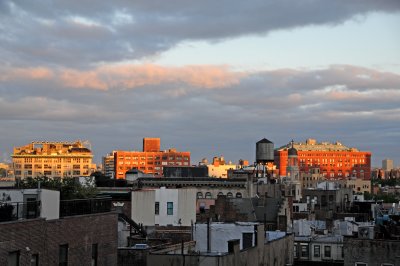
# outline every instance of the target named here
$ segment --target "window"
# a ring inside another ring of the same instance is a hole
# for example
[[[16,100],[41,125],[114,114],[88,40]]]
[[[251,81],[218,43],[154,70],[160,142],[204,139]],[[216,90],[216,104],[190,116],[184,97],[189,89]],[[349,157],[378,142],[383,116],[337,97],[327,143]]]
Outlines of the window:
[[[320,257],[320,245],[315,245],[314,248],[314,257]]]
[[[308,250],[308,245],[301,245],[301,257],[304,258],[308,258],[309,251]]]
[[[39,255],[37,254],[32,254],[30,264],[30,266],[38,266],[39,264]]]
[[[167,215],[173,215],[173,202],[167,202]]]
[[[155,202],[155,215],[159,215],[159,202]]]
[[[67,266],[68,264],[68,244],[64,244],[59,246],[59,266]]]
[[[356,261],[355,266],[368,266],[368,264],[363,262],[357,262]]]
[[[228,198],[232,198],[233,196],[234,195],[230,192],[228,192],[227,195]]]
[[[203,196],[202,192],[197,192],[197,198],[199,199],[203,198]]]
[[[331,256],[331,246],[324,246],[324,257],[326,257],[330,258]]]
[[[97,266],[98,252],[98,244],[92,244],[92,255],[91,266]]]
[[[9,252],[7,259],[7,265],[10,266],[18,266],[19,264],[20,255],[20,251],[12,251],[14,252]]]
[[[242,194],[239,192],[236,193],[236,198],[242,198]]]
[[[297,253],[298,249],[297,251],[297,246],[295,243],[294,248],[294,256],[295,258],[298,257],[298,251]]]
[[[205,197],[205,198],[210,199],[212,198],[212,196],[210,192],[206,192]]]

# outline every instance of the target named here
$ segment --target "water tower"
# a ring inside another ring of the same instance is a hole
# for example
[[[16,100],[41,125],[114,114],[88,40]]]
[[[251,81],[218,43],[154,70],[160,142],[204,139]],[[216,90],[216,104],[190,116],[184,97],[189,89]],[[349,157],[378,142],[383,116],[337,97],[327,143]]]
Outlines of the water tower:
[[[256,155],[255,170],[258,177],[258,174],[261,169],[262,173],[262,176],[260,177],[264,178],[266,173],[269,183],[271,175],[268,173],[268,169],[267,165],[274,162],[274,146],[273,142],[269,141],[268,139],[264,138],[256,143]]]

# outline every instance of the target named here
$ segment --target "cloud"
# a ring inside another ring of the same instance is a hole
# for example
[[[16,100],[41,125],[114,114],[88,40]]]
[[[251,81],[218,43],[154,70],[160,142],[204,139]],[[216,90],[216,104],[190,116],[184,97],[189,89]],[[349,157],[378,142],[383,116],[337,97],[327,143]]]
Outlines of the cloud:
[[[11,82],[20,82],[32,80],[42,80],[51,81],[55,83],[59,82],[62,87],[70,88],[102,90],[121,89],[132,89],[145,86],[155,85],[178,84],[207,89],[223,88],[238,83],[243,73],[237,73],[230,71],[227,66],[199,66],[169,67],[147,64],[141,65],[113,65],[96,67],[91,70],[84,70],[60,68],[61,69],[51,69],[43,67],[35,68],[3,68],[2,74],[0,74],[0,80]],[[183,93],[181,88],[179,93]]]
[[[313,25],[337,25],[347,20],[357,18],[372,12],[399,12],[400,4],[398,0],[377,1],[373,0],[359,1],[329,1],[321,0],[294,2],[289,0],[273,1],[257,0],[248,2],[214,1],[209,0],[196,2],[179,0],[166,1],[97,1],[95,6],[91,0],[78,1],[52,1],[51,5],[47,0],[40,0],[33,2],[4,0],[0,6],[0,57],[5,61],[21,65],[32,64],[41,65],[45,64],[84,68],[96,64],[146,58],[164,52],[182,41],[195,40],[216,41],[248,35],[263,35],[276,30],[289,29]]]
[[[240,158],[251,159],[254,152],[252,145],[262,137],[272,139],[277,145],[285,144],[294,137],[300,140],[312,137],[322,140],[339,140],[348,145],[367,150],[390,147],[390,143],[397,143],[399,128],[398,104],[400,83],[400,75],[351,65],[337,65],[321,69],[280,69],[267,71],[242,72],[233,70],[227,66],[194,66],[172,67],[148,64],[137,64],[109,65],[105,64],[82,70],[78,68],[47,67],[27,68],[2,66],[0,73],[0,122],[4,125],[1,130],[2,138],[0,145],[6,147],[17,140],[21,145],[34,139],[91,139],[97,158],[114,149],[140,149],[140,139],[145,136],[157,136],[162,138],[166,148],[173,147],[183,150],[192,150],[194,158],[215,155],[223,151],[232,156],[229,160],[236,160]],[[376,144],[373,136],[381,136],[383,140]],[[367,82],[360,75],[369,76]]]

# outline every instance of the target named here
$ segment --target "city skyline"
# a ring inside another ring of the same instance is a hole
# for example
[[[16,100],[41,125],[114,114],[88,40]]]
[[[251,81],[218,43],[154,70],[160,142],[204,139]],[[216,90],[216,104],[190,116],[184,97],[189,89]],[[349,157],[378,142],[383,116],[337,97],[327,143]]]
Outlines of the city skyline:
[[[99,1],[95,6],[89,1],[56,1],[51,5],[44,1],[26,2],[3,1],[0,5],[0,136],[0,160],[9,160],[13,148],[37,140],[61,141],[88,140],[92,143],[95,163],[112,150],[141,150],[142,137],[161,137],[161,149],[175,148],[181,151],[190,151],[193,165],[205,157],[223,156],[228,160],[255,159],[255,142],[265,137],[275,143],[275,149],[293,140],[302,142],[309,138],[331,142],[340,141],[345,145],[372,152],[372,166],[380,166],[384,158],[391,158],[396,166],[400,166],[400,108],[400,36],[397,29],[400,24],[400,3],[394,0],[382,2],[372,1],[353,2],[302,1],[296,4],[291,1],[255,1],[234,4],[227,1],[212,1],[193,2],[176,0],[167,2],[127,1]]]

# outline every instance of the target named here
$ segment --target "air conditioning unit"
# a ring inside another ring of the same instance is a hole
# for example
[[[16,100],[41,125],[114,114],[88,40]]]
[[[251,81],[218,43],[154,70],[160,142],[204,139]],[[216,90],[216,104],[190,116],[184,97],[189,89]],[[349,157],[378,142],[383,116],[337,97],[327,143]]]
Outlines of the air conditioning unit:
[[[365,239],[374,239],[374,227],[368,226],[370,227],[359,227],[358,230],[358,238]]]

